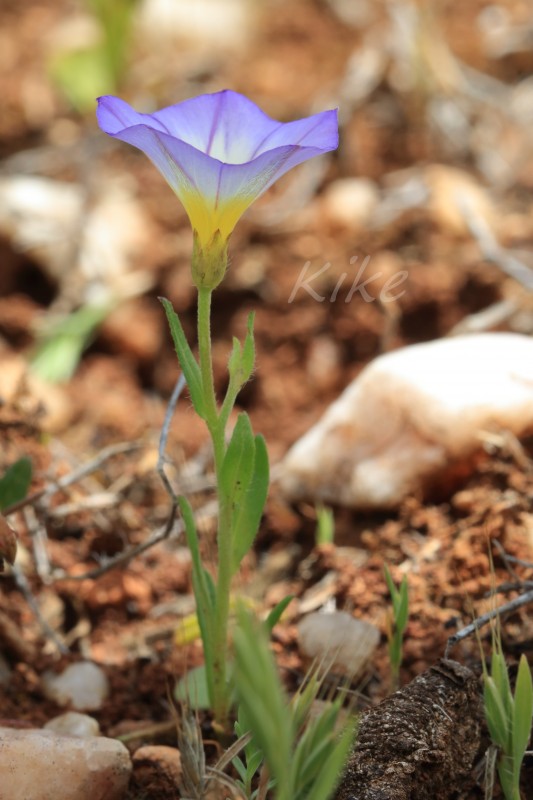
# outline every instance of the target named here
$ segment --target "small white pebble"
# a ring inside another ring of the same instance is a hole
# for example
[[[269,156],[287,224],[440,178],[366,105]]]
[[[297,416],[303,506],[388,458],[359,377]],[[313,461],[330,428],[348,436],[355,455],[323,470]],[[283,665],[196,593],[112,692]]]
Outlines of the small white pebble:
[[[42,677],[44,691],[47,697],[54,700],[61,705],[70,705],[77,710],[96,710],[100,708],[109,694],[109,684],[106,676],[102,669],[92,662],[81,662],[68,666],[60,675],[48,670]]]
[[[344,178],[334,181],[326,190],[323,197],[324,212],[327,218],[334,223],[351,228],[359,228],[367,224],[375,211],[380,199],[378,187],[371,180],[363,178]]]
[[[380,641],[380,631],[372,624],[355,618],[346,612],[336,611],[332,613],[313,612],[304,617],[298,626],[298,638],[300,650],[304,657],[321,665],[328,671],[354,678],[361,674],[373,655]]]
[[[45,729],[50,730],[58,734],[82,737],[86,737],[99,736],[100,732],[99,723],[93,717],[77,712],[70,711],[60,715],[48,721],[44,726]]]

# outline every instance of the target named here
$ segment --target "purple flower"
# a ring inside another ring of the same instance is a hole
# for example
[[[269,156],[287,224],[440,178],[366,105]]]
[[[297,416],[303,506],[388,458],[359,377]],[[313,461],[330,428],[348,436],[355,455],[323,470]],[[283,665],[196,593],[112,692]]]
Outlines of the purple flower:
[[[194,98],[150,114],[137,113],[124,100],[111,96],[98,98],[97,119],[102,130],[113,137],[134,145],[145,153],[162,173],[185,207],[194,231],[196,252],[200,253],[215,249],[225,252],[227,241],[241,215],[251,203],[289,169],[313,157],[335,149],[338,144],[337,110],[326,111],[298,121],[283,123],[271,119],[245,96],[227,90]]]

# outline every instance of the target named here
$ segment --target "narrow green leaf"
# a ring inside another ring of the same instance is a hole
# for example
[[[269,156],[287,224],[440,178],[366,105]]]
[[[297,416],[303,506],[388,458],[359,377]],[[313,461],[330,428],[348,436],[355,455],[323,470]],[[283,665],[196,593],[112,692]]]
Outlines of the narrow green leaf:
[[[266,628],[270,634],[277,623],[278,623],[283,613],[293,599],[294,595],[288,595],[279,602],[270,612],[265,622]]]
[[[188,343],[180,321],[170,302],[164,298],[160,298],[166,314],[170,328],[176,352],[185,377],[193,405],[196,412],[202,419],[206,420],[204,397],[202,380],[199,366]]]
[[[187,703],[187,705],[194,709],[209,709],[211,706],[209,695],[206,665],[201,665],[188,671],[176,684],[174,691],[174,696],[176,700]]]
[[[489,676],[484,679],[484,701],[485,713],[490,734],[494,743],[503,749],[507,751],[510,731],[510,720],[506,714],[505,708],[493,678]]]
[[[268,646],[264,627],[254,622],[248,613],[241,609],[238,615],[238,624],[234,636],[235,658],[235,689],[238,701],[242,706],[256,745],[263,753],[271,776],[278,782],[278,786],[286,786],[290,776],[290,767],[293,732],[291,716],[286,697],[279,680],[274,660]]]
[[[508,800],[520,800],[520,795],[517,786],[518,776],[515,775],[515,766],[512,757],[504,754],[501,754],[498,761],[498,775],[504,796]]]
[[[237,755],[231,762],[233,766],[237,771],[242,782],[243,787],[247,780],[247,769],[242,761]]]
[[[355,724],[351,723],[346,725],[341,735],[337,740],[323,768],[318,774],[307,795],[305,800],[328,800],[332,795],[342,776],[346,762],[353,744],[355,736]]]
[[[316,669],[307,675],[305,684],[292,699],[292,709],[295,729],[301,731],[309,715],[313,703],[317,698],[322,686],[323,680],[320,678]]]
[[[517,675],[515,690],[513,724],[512,734],[513,742],[513,756],[516,770],[519,771],[530,738],[533,715],[533,686],[531,672],[526,657],[522,654],[519,664]]]
[[[398,592],[397,588],[393,580],[388,567],[385,563],[383,567],[384,575],[385,579],[389,593],[393,602]]]
[[[499,693],[500,697],[504,703],[507,712],[510,708],[512,703],[512,693],[508,674],[507,665],[503,654],[499,649],[492,653],[491,666],[491,674]]]
[[[250,775],[255,775],[259,768],[263,762],[263,755],[260,750],[256,750],[250,757],[247,765],[248,771]]]
[[[234,526],[233,555],[233,571],[237,571],[244,556],[250,549],[257,533],[265,505],[269,486],[269,470],[268,455],[264,438],[259,434],[255,439],[255,456],[253,476],[249,484],[245,495],[236,511]]]
[[[395,621],[396,627],[399,633],[402,635],[407,625],[408,617],[408,588],[406,576],[403,576],[400,586],[397,606],[395,609]]]
[[[181,496],[178,501],[180,510],[184,521],[187,541],[191,553],[192,565],[192,580],[197,609],[197,616],[202,638],[209,696],[213,701],[213,634],[212,625],[214,605],[214,588],[212,578],[204,568],[201,561],[198,538],[192,509],[185,497]]]
[[[301,790],[307,789],[313,782],[327,761],[334,742],[334,728],[338,710],[333,705],[328,708],[324,709],[318,717],[309,721],[298,742],[292,762],[293,774],[293,785]]]
[[[10,466],[0,480],[0,511],[22,500],[27,496],[32,477],[32,464],[29,458],[23,457]]]

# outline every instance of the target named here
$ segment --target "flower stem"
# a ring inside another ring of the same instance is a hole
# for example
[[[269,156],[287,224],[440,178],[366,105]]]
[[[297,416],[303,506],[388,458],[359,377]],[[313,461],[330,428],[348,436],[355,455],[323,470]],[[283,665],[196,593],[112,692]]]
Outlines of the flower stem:
[[[218,560],[218,572],[217,576],[212,648],[213,658],[212,666],[213,670],[212,683],[213,687],[212,708],[215,718],[220,725],[225,725],[229,708],[229,690],[227,682],[228,627],[232,571],[232,509],[231,498],[226,496],[221,486],[221,472],[226,449],[225,440],[225,429],[228,415],[219,415],[214,387],[211,342],[211,333],[210,318],[212,289],[198,288],[198,328],[199,358],[208,427],[212,439],[219,507],[217,540]]]

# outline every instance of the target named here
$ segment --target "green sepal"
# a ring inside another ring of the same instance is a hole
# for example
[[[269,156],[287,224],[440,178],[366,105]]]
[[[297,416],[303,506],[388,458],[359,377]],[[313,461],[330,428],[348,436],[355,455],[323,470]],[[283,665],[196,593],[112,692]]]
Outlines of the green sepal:
[[[206,420],[203,386],[201,375],[200,368],[196,360],[188,343],[180,321],[170,302],[164,298],[160,298],[166,314],[174,343],[175,348],[189,391],[194,408],[196,412],[202,419]]]
[[[0,480],[0,511],[5,509],[24,499],[27,495],[31,483],[32,475],[32,461],[27,457],[23,457],[11,465]]]
[[[240,343],[238,339],[234,336],[232,351],[228,363],[228,369],[230,376],[230,384],[235,388],[235,394],[239,391],[250,378],[254,369],[255,359],[255,346],[253,334],[254,312],[250,312],[247,324],[247,332],[243,347]]]
[[[268,455],[264,438],[259,434],[255,438],[255,457],[253,465],[253,474],[242,497],[239,506],[234,509],[235,513],[233,527],[233,573],[237,571],[243,558],[250,549],[257,533],[266,501],[269,485],[269,468]]]
[[[239,340],[237,337],[233,337],[232,350],[228,362],[228,371],[230,376],[231,382],[236,384],[238,383],[239,373],[241,369],[242,357],[242,348]]]

